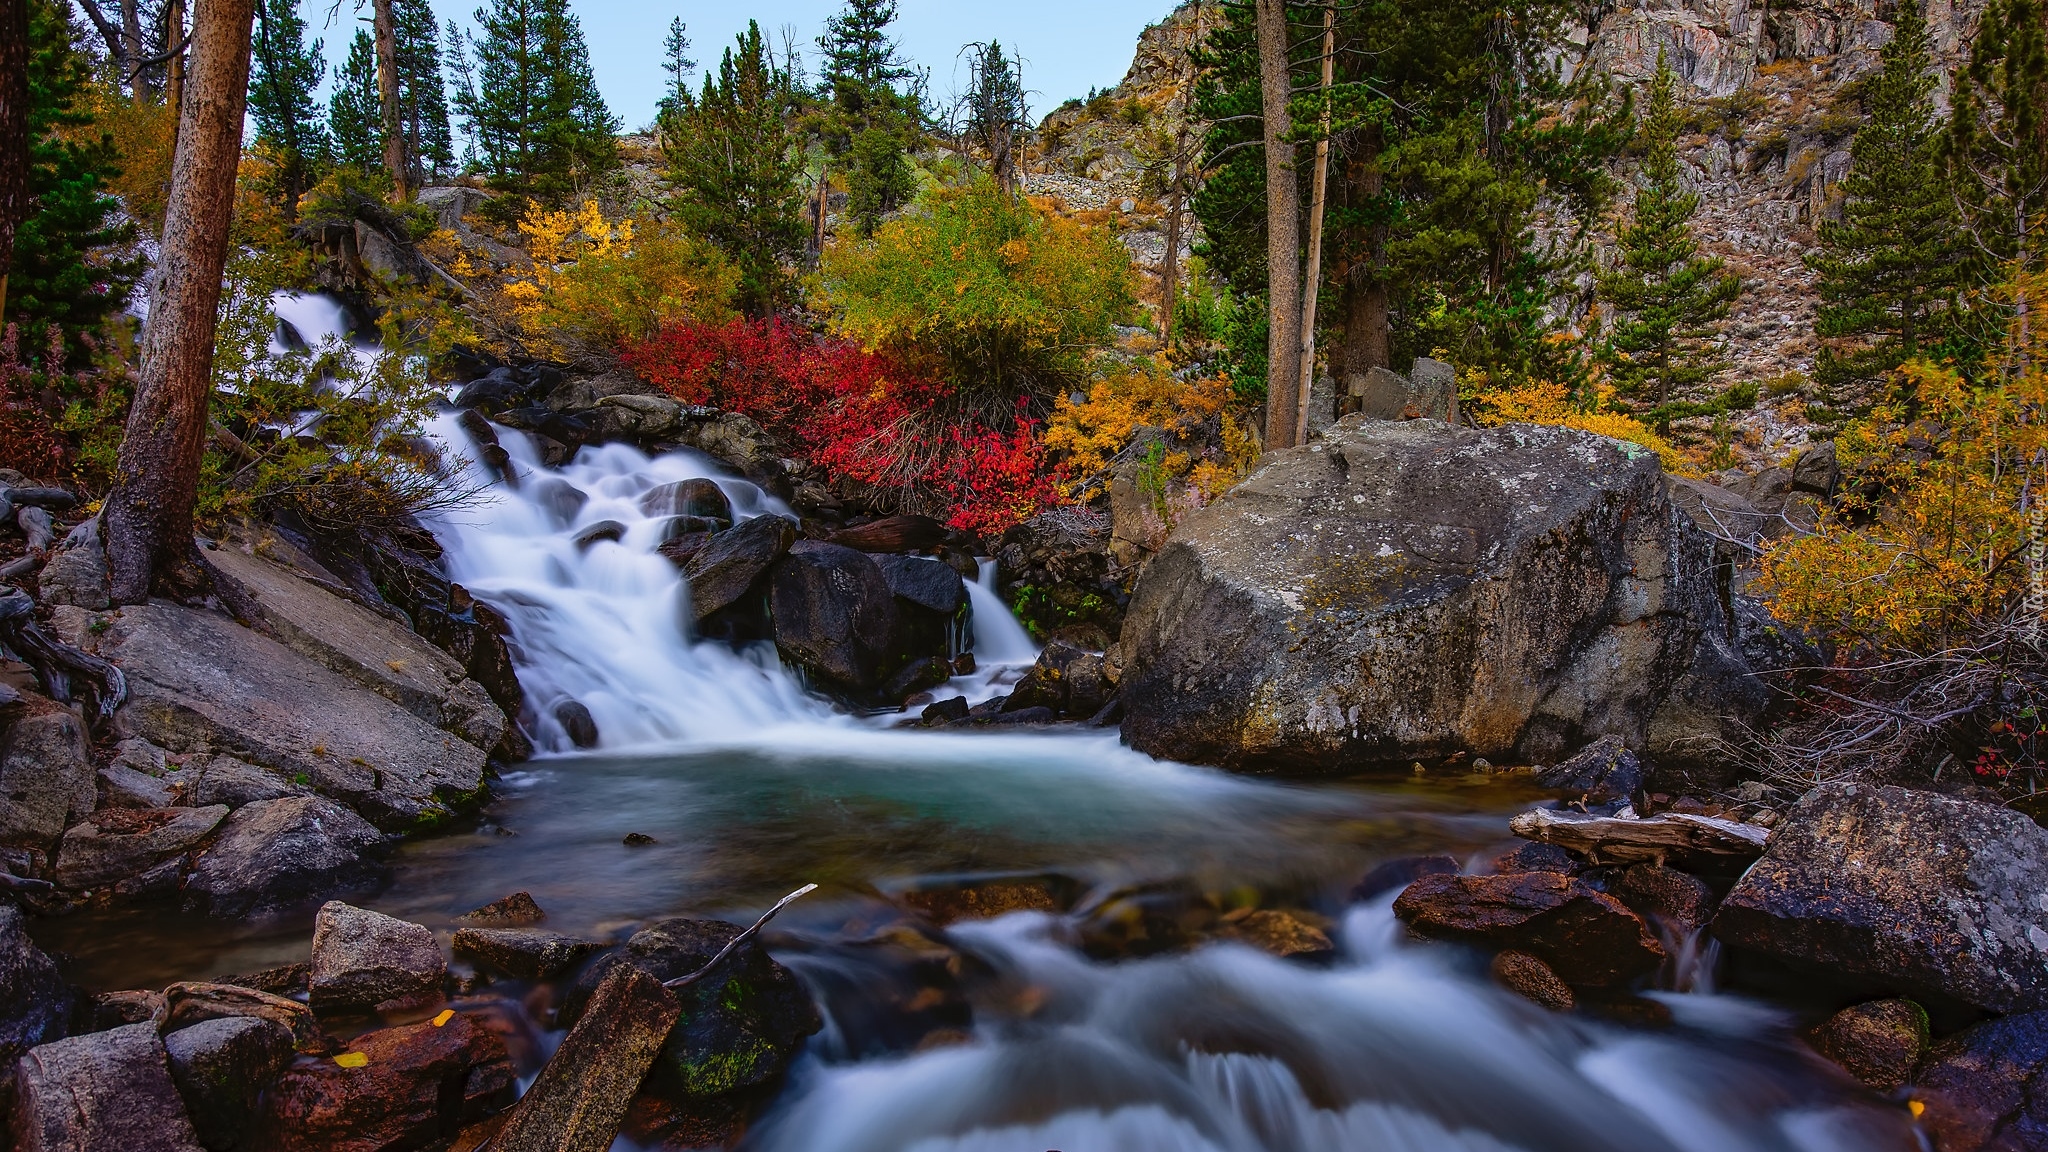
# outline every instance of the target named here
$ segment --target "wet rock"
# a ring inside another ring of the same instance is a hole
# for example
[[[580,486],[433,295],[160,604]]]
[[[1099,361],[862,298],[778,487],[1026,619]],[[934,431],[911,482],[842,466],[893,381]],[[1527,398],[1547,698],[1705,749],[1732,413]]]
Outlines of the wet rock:
[[[1412,883],[1394,903],[1394,911],[1416,934],[1527,952],[1539,957],[1570,985],[1595,987],[1622,984],[1659,966],[1665,953],[1640,919],[1620,901],[1570,877],[1551,873],[1520,873],[1490,876],[1444,875],[1425,876]]]
[[[970,707],[965,696],[956,696],[945,700],[938,701],[926,707],[919,716],[923,726],[934,727],[965,721],[970,714]]]
[[[900,600],[944,617],[950,617],[968,602],[962,577],[942,562],[918,557],[885,554],[872,557],[892,594]]]
[[[323,797],[304,796],[254,802],[234,811],[223,824],[213,844],[198,854],[185,888],[187,909],[225,918],[258,918],[287,911],[317,899],[370,889],[381,883],[387,874],[380,858],[388,845],[384,836],[354,813]]]
[[[1034,633],[1043,637],[1062,627],[1093,623],[1112,636],[1120,631],[1129,597],[1123,587],[1124,572],[1112,562],[1112,524],[1109,518],[1085,508],[1063,508],[1040,514],[1007,531],[996,549],[1000,594]]]
[[[219,982],[282,996],[304,995],[308,990],[310,979],[310,965],[305,963],[293,963],[255,972],[222,977]]]
[[[868,555],[843,546],[806,541],[794,544],[768,575],[775,644],[784,658],[804,668],[815,680],[832,687],[869,692],[881,686],[897,620],[894,598],[878,567]]]
[[[1217,934],[1219,938],[1242,943],[1280,957],[1327,958],[1335,955],[1335,947],[1324,929],[1309,922],[1296,913],[1271,909],[1257,909],[1226,915]]]
[[[1387,892],[1405,888],[1419,878],[1432,875],[1455,875],[1461,871],[1460,863],[1453,857],[1443,854],[1404,857],[1383,862],[1373,867],[1351,891],[1350,898],[1354,901],[1366,901],[1374,899]]]
[[[1504,987],[1543,1007],[1559,1012],[1572,1011],[1577,1001],[1570,987],[1541,959],[1526,952],[1506,950],[1497,954],[1490,963],[1489,971],[1495,981]]]
[[[732,522],[733,512],[729,499],[714,481],[702,477],[663,484],[651,489],[642,496],[639,502],[640,509],[649,516],[693,516]]]
[[[367,1010],[388,1002],[418,1003],[438,996],[448,966],[431,931],[422,926],[332,900],[321,907],[315,919],[310,980],[311,1002],[317,1012]]]
[[[54,962],[29,939],[20,910],[8,903],[0,901],[0,1069],[11,1069],[16,1059],[30,1049],[63,1037],[77,997],[62,979]]]
[[[165,781],[121,764],[115,764],[100,770],[97,776],[102,801],[106,807],[134,809],[159,809],[175,806],[180,798],[179,790]]]
[[[1499,761],[1548,761],[1596,733],[1616,733],[1672,771],[1723,767],[1703,759],[1701,738],[1760,715],[1768,696],[1731,645],[1713,565],[1714,541],[1673,506],[1654,455],[1589,433],[1518,425],[1471,432],[1429,420],[1379,424],[1348,417],[1312,445],[1271,453],[1247,481],[1185,520],[1139,579],[1121,641],[1126,737],[1135,749],[1163,757],[1244,769],[1288,768],[1328,772],[1463,752]]]
[[[632,964],[617,964],[597,986],[580,1018],[492,1140],[494,1152],[604,1152],[611,1147],[632,1101],[678,1021],[682,1009],[675,996],[654,977]]]
[[[1017,911],[1031,910],[1058,913],[1062,906],[1051,885],[1044,880],[1018,880],[1014,881],[996,881],[972,885],[906,891],[898,897],[903,904],[942,926],[965,920],[983,920]]]
[[[1606,736],[1563,762],[1540,773],[1536,781],[1544,787],[1560,790],[1589,805],[1604,805],[1628,802],[1643,786],[1644,774],[1641,764],[1618,736]]]
[[[574,545],[579,552],[585,552],[599,542],[617,542],[625,536],[627,530],[625,524],[612,520],[605,520],[586,529],[575,538]]]
[[[542,922],[547,916],[530,894],[523,890],[457,917],[459,922],[479,927],[520,927]]]
[[[777,1083],[807,1038],[823,1024],[802,983],[751,940],[700,982],[675,993],[682,1008],[681,1020],[670,1033],[655,1067],[653,1086],[666,1098],[684,1108],[718,1109],[721,1099]],[[588,1012],[595,992],[619,966],[632,965],[663,981],[686,975],[702,967],[742,930],[736,925],[710,920],[671,919],[659,922],[633,936],[624,948],[597,961],[582,973],[565,998],[557,1020],[573,1027]]]
[[[1496,856],[1491,863],[1493,871],[1499,873],[1528,872],[1551,872],[1569,875],[1578,872],[1581,866],[1579,861],[1564,849],[1555,845],[1533,842],[1525,842]]]
[[[740,601],[790,550],[796,539],[795,526],[781,516],[765,515],[745,521],[714,535],[690,556],[682,569],[689,582],[691,609],[700,626],[710,616]]]
[[[169,808],[149,810],[115,808],[102,810],[65,833],[56,864],[56,879],[60,888],[77,891],[103,887],[139,874],[169,858],[187,851],[221,824],[230,813],[226,805],[203,808]]]
[[[1017,685],[1005,706],[1005,712],[1040,707],[1049,708],[1057,714],[1082,717],[1090,716],[1102,706],[1111,690],[1106,678],[1102,653],[1088,651],[1065,641],[1053,640],[1046,645],[1032,668]]]
[[[623,837],[622,842],[626,847],[641,847],[657,843],[655,838],[644,833],[632,832]]]
[[[440,1025],[428,1022],[376,1031],[357,1037],[339,1058],[302,1061],[286,1072],[266,1096],[256,1145],[265,1152],[379,1152],[430,1147],[456,1136],[463,1127],[513,1102],[515,1074],[502,1039],[458,1012]]]
[[[2048,831],[2011,809],[1895,787],[1842,784],[1818,787],[1793,807],[1770,836],[1765,853],[1730,891],[1714,921],[1714,934],[1730,944],[1763,952],[1788,962],[1869,977],[1902,992],[1932,993],[1997,1012],[2020,1012],[2048,1004],[2048,900]]]
[[[1891,999],[1864,1003],[1844,1009],[1807,1033],[1814,1049],[1878,1092],[1890,1093],[1908,1081],[1929,1044],[1929,1023],[1926,1011],[1911,1000]]]
[[[447,818],[454,809],[473,804],[481,794],[485,752],[350,679],[265,636],[211,613],[156,602],[126,607],[98,637],[71,637],[124,667],[132,699],[116,715],[117,730],[179,752],[210,748],[305,781],[325,795],[339,798],[384,828],[402,831]]]
[[[503,974],[524,979],[545,979],[561,974],[601,946],[595,942],[548,931],[519,928],[464,928],[455,933],[452,944],[455,953]]]
[[[2043,1079],[2044,1066],[2048,1066],[2048,1011],[2033,1011],[1981,1023],[1943,1041],[1929,1052],[1915,1079],[1912,1097],[1924,1106],[1919,1125],[1940,1152],[2030,1152],[2048,1146],[2048,1085]]]
[[[1059,716],[1050,708],[1042,706],[1032,706],[1013,711],[1002,711],[971,717],[968,723],[978,727],[1003,727],[1054,724]]]
[[[1641,916],[1661,923],[1676,940],[1700,931],[1713,918],[1715,904],[1712,891],[1703,881],[1687,873],[1654,864],[1637,864],[1626,869],[1609,886],[1609,891]]]
[[[5,729],[0,747],[0,846],[45,849],[54,848],[65,829],[92,812],[97,802],[95,774],[86,751],[84,727],[72,713],[59,711],[26,716]]]
[[[245,1147],[250,1136],[260,1094],[280,1076],[294,1059],[293,1036],[287,1028],[268,1020],[248,1017],[208,1020],[170,1033],[163,1038],[173,1080],[184,1102],[201,1146],[219,1152]]]
[[[19,1152],[200,1152],[197,1137],[168,1070],[166,1052],[153,1024],[143,1023],[47,1043],[27,1052],[16,1067],[13,1127]]]
[[[950,663],[941,657],[931,656],[906,664],[882,688],[881,695],[884,700],[903,700],[916,693],[945,683],[952,675]]]
[[[163,1030],[173,1031],[209,1020],[250,1018],[271,1021],[290,1032],[297,1052],[319,1054],[334,1051],[334,1046],[307,1005],[280,992],[265,991],[235,983],[184,982],[170,985],[163,992]]]
[[[599,742],[600,734],[594,718],[586,706],[576,700],[565,700],[556,704],[553,710],[554,717],[564,730],[575,747],[585,749],[596,747]]]

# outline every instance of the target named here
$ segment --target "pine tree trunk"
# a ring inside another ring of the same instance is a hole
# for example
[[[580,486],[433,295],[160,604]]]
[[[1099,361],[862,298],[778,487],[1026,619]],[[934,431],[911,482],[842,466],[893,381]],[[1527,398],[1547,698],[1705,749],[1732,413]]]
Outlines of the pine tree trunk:
[[[126,58],[125,78],[129,81],[131,96],[138,99],[153,94],[144,75],[149,69],[139,67],[140,62],[152,55],[144,50],[141,16],[141,0],[122,0],[122,51]],[[127,72],[128,67],[135,70],[131,76]]]
[[[1299,223],[1300,206],[1288,105],[1292,90],[1286,0],[1255,0],[1255,28],[1259,51],[1267,197],[1269,329],[1268,382],[1265,433],[1268,449],[1291,447],[1299,404],[1300,368],[1301,285]]]
[[[1390,296],[1386,282],[1379,274],[1387,230],[1382,224],[1361,225],[1348,242],[1353,253],[1345,281],[1343,373],[1346,394],[1374,368],[1392,368]],[[1382,193],[1384,178],[1379,157],[1383,142],[1377,127],[1360,128],[1356,160],[1346,167],[1347,203],[1352,211],[1359,212]]]
[[[1310,410],[1313,403],[1316,342],[1316,325],[1322,269],[1323,231],[1330,143],[1331,111],[1328,94],[1333,81],[1335,0],[1325,0],[1321,74],[1321,91],[1324,98],[1315,153],[1309,221],[1308,250],[1305,267],[1306,284],[1301,317],[1301,345],[1298,393],[1299,399],[1294,442],[1303,445],[1309,440]]]
[[[253,0],[201,0],[195,7],[191,73],[188,78],[140,376],[117,462],[116,481],[102,512],[115,599],[122,604],[146,600],[156,575],[179,563],[192,549],[192,517],[206,433],[211,367],[247,97]]]
[[[408,197],[405,139],[403,135],[396,47],[395,19],[391,0],[373,0],[375,49],[377,64],[377,79],[383,131],[384,164],[393,181],[394,202],[404,202]]]
[[[186,6],[184,0],[170,0],[167,15],[164,51],[173,53],[167,65],[166,103],[175,117],[182,105],[185,82],[185,52],[176,50],[184,34]]]
[[[0,327],[5,323],[8,275],[16,231],[27,215],[28,131],[28,0],[0,0]]]

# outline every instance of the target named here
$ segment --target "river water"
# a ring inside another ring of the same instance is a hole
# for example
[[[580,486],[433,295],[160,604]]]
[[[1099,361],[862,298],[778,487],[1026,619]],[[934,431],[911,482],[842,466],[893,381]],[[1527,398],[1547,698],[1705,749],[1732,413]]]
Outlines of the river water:
[[[519,477],[436,521],[455,579],[511,618],[539,756],[506,775],[473,825],[401,849],[391,888],[363,904],[449,932],[460,913],[523,888],[549,912],[548,928],[614,940],[663,915],[715,915],[745,923],[784,892],[814,881],[822,890],[788,910],[764,939],[816,995],[827,1023],[744,1146],[764,1152],[1850,1152],[1920,1148],[1903,1107],[1868,1095],[1799,1045],[1792,1011],[1735,997],[1656,992],[1672,1023],[1652,1029],[1545,1011],[1493,986],[1479,957],[1404,941],[1384,896],[1354,904],[1348,890],[1377,861],[1439,850],[1476,863],[1506,845],[1505,819],[1536,795],[1499,777],[1277,783],[1158,761],[1123,748],[1112,731],[948,733],[894,729],[903,716],[856,716],[807,693],[767,647],[742,652],[691,640],[686,583],[656,551],[664,528],[638,501],[661,483],[713,476],[741,516],[788,514],[773,498],[687,451],[653,459],[622,445],[587,450],[562,470],[546,469],[521,433],[500,430]],[[150,986],[304,960],[308,925],[292,922],[233,936],[173,917],[133,913],[75,918],[52,927],[84,979],[101,987]],[[1012,877],[1046,878],[1074,909],[953,925],[946,938],[979,973],[943,1037],[904,1011],[905,973],[872,938],[901,915],[892,897],[908,887]],[[1186,906],[1285,906],[1326,923],[1337,951],[1318,963],[1284,961],[1233,943],[1115,958],[1085,946],[1110,909],[1160,898]],[[1033,657],[1030,642],[988,587],[974,586],[972,645],[981,669],[951,689],[978,698],[999,692]],[[563,698],[588,706],[602,734],[597,749],[578,753],[549,714]],[[604,519],[625,525],[623,537],[579,549],[577,536]],[[471,451],[452,421],[438,432],[456,450]]]

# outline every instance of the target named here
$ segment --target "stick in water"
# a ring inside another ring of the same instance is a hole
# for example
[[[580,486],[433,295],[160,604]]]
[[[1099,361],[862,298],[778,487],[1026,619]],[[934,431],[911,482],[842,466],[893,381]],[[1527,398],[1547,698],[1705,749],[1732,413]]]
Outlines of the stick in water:
[[[735,950],[754,936],[786,906],[816,889],[818,884],[809,883],[785,896],[751,926],[733,938],[707,963],[692,973],[664,982],[664,986],[672,990],[690,986],[704,978]]]

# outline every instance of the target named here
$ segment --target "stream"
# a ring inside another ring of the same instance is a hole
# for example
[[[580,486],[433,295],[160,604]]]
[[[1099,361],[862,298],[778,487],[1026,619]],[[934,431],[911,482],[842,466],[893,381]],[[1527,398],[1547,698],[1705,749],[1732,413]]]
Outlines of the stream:
[[[773,498],[689,451],[652,458],[621,444],[585,450],[566,468],[547,469],[522,433],[499,430],[521,478],[435,520],[455,579],[511,618],[539,755],[505,775],[474,822],[398,852],[393,885],[366,905],[451,934],[455,916],[521,888],[534,894],[554,930],[614,940],[663,915],[710,915],[746,923],[784,892],[811,881],[822,889],[783,914],[763,940],[811,988],[827,1023],[742,1147],[760,1152],[1726,1152],[1908,1152],[1921,1146],[1902,1106],[1872,1096],[1803,1048],[1793,1010],[1727,995],[1651,992],[1672,1014],[1669,1027],[1637,1029],[1587,1014],[1551,1014],[1493,985],[1476,955],[1407,942],[1390,910],[1393,892],[1356,904],[1348,892],[1376,862],[1429,851],[1476,861],[1509,844],[1505,818],[1540,795],[1506,777],[1271,781],[1154,760],[1097,731],[951,733],[893,729],[904,716],[856,716],[807,693],[766,646],[742,652],[688,638],[687,583],[656,550],[663,530],[638,497],[673,479],[715,477],[739,516],[788,514]],[[1022,912],[948,928],[948,940],[982,970],[954,1036],[904,1023],[905,973],[865,939],[899,915],[890,897],[910,887],[1005,876],[1051,878],[1078,911]],[[52,926],[83,981],[100,988],[151,986],[305,960],[306,924],[277,925],[238,936],[165,914],[127,913]],[[1154,892],[1200,892],[1218,903],[1292,907],[1325,917],[1337,955],[1323,964],[1284,961],[1235,943],[1105,961],[1083,949],[1080,922],[1112,901]],[[980,670],[939,692],[986,698],[1029,665],[1033,647],[990,588],[974,586],[972,643]],[[597,749],[578,753],[549,713],[565,697],[587,705],[602,735]],[[603,519],[625,524],[624,537],[578,549],[575,537]],[[471,451],[451,421],[437,433],[458,451]]]

